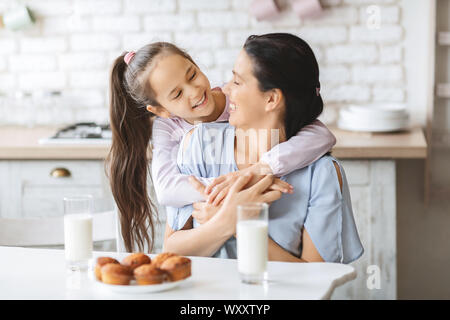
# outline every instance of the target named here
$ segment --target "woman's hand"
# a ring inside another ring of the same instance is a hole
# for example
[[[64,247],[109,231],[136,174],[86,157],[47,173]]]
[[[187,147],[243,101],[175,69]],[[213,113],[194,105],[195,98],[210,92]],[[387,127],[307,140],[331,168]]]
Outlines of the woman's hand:
[[[198,223],[203,224],[209,220],[217,213],[220,208],[221,207],[215,206],[214,206],[205,202],[197,202],[193,204],[194,211],[193,209],[192,215],[197,221]]]
[[[246,189],[245,189],[252,178],[251,173],[238,177],[231,187],[223,202],[223,203],[216,215],[222,220],[223,227],[228,229],[230,236],[235,234],[237,210],[237,206],[242,204],[256,202],[261,202],[270,203],[281,198],[282,193],[278,190],[270,190],[270,188],[274,182],[274,175],[268,175],[266,176],[254,185]]]
[[[239,177],[243,176],[248,173],[252,174],[252,178],[249,184],[250,187],[259,181],[265,176],[260,173],[267,172],[261,164],[256,164],[246,169],[229,173],[218,177],[214,179],[212,183],[204,189],[203,193],[208,196],[207,203],[216,206],[218,206],[227,195],[232,185],[236,182]],[[284,193],[293,193],[293,188],[289,183],[285,182],[278,178],[274,178],[273,184],[270,186],[270,190],[277,190]]]

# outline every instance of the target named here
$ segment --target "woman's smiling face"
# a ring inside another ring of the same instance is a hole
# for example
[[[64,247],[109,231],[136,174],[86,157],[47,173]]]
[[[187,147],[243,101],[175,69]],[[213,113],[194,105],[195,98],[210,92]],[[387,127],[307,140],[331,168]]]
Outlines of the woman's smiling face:
[[[172,115],[182,118],[192,123],[210,115],[214,110],[214,102],[209,81],[197,66],[189,60],[177,54],[172,54],[160,56],[152,67],[148,80],[156,95],[156,99],[162,107]]]
[[[258,86],[258,81],[253,74],[253,64],[250,58],[245,51],[242,49],[238,56],[233,69],[233,77],[225,86],[223,90],[225,94],[229,97],[230,105],[229,110],[230,114],[229,123],[234,126],[240,128],[259,128],[264,122],[265,116],[266,114],[265,109],[268,99],[267,94],[261,91]]]

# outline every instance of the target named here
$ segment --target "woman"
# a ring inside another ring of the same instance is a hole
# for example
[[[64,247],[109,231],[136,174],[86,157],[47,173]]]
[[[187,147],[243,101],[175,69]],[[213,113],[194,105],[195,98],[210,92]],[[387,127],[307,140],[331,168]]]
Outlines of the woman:
[[[285,141],[303,127],[314,121],[322,113],[323,103],[319,93],[319,71],[317,62],[311,49],[304,41],[293,35],[280,33],[249,37],[239,55],[233,70],[233,79],[225,86],[224,91],[230,99],[230,114],[229,123],[211,123],[198,125],[184,137],[178,156],[178,164],[182,173],[207,177],[243,169],[251,165],[249,159],[262,156],[256,147],[262,141],[269,141],[269,149],[274,147],[278,142],[268,138],[267,132],[279,131],[279,142]],[[185,206],[174,215],[168,216],[164,246],[165,250],[185,255],[197,255],[236,258],[235,226],[236,222],[236,207],[239,203],[258,201],[272,202],[269,211],[269,260],[312,262],[322,261],[348,263],[360,257],[364,251],[359,238],[353,216],[348,185],[342,168],[336,159],[327,155],[304,168],[281,177],[296,189],[296,194],[282,194],[276,190],[261,192],[271,184],[271,176],[267,176],[257,184],[246,189],[251,177],[238,178],[219,209],[201,223],[196,222],[192,215],[192,206]],[[246,143],[242,143],[238,133],[253,130],[254,134],[245,135]]]

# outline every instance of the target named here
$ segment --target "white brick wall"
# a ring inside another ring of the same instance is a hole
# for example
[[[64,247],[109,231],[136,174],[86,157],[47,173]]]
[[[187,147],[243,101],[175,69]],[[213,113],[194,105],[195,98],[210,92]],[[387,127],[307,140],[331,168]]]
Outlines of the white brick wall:
[[[9,105],[16,95],[20,91],[40,92],[48,90],[61,90],[76,102],[69,105],[65,118],[60,116],[60,108],[48,107],[34,110],[47,122],[51,120],[54,124],[77,120],[88,121],[108,120],[108,75],[112,61],[125,50],[135,50],[152,41],[171,41],[185,49],[190,53],[209,78],[212,86],[222,85],[228,79],[236,56],[248,35],[272,32],[291,32],[303,38],[311,45],[319,61],[322,87],[321,93],[327,105],[337,107],[350,103],[370,104],[374,102],[407,102],[404,68],[405,49],[402,44],[405,34],[402,18],[402,2],[398,0],[320,0],[325,10],[321,17],[314,19],[299,19],[291,9],[289,1],[279,0],[282,10],[278,17],[270,21],[257,21],[248,11],[250,0],[23,0],[37,16],[37,23],[33,29],[15,32],[0,28],[0,95],[0,123],[18,123],[20,118],[8,111]],[[371,14],[366,8],[376,4],[380,14],[380,27],[375,29],[366,26]],[[14,0],[4,0],[0,5],[0,15],[14,5]]]
[[[93,15],[114,14],[119,14],[122,8],[122,4],[121,0],[94,0],[96,1],[88,0],[74,0],[72,10],[77,14],[82,15],[86,14],[87,15]]]
[[[231,4],[229,0],[216,1],[206,0],[179,0],[178,4],[180,11],[216,11],[225,10],[230,8]]]
[[[63,37],[53,37],[49,36],[47,37],[29,37],[20,39],[20,51],[23,53],[54,53],[65,52],[67,49],[67,40]]]
[[[177,4],[176,5],[176,0],[154,0],[150,1],[146,0],[125,0],[124,5],[125,11],[131,13],[136,14],[159,13],[175,12]],[[121,1],[117,0],[115,1]]]
[[[353,74],[353,81],[356,83],[361,83],[365,84],[374,83],[383,83],[383,82],[388,84],[393,83],[399,83],[403,78],[402,69],[399,65],[377,66],[373,66],[357,65],[352,68]]]
[[[376,61],[378,60],[378,50],[377,46],[373,45],[353,44],[342,44],[344,45],[330,46],[326,49],[326,55],[328,63],[346,63],[350,64],[357,63],[368,63],[372,64],[377,65]]]
[[[148,15],[144,17],[144,30],[149,32],[166,31],[171,31],[175,29],[178,31],[183,30],[187,30],[191,29],[195,27],[195,15],[192,13],[187,13],[183,14],[157,14]]]
[[[101,34],[75,34],[70,36],[70,50],[75,52],[78,51],[99,52],[113,50],[119,48],[121,43],[119,35],[112,33],[110,34],[106,33]]]
[[[47,54],[42,54],[23,54],[11,55],[9,61],[9,66],[10,70],[14,72],[27,71],[39,72],[40,71],[52,71],[56,70],[57,65],[56,61],[56,57],[52,56],[48,56]]]
[[[17,48],[17,43],[15,39],[11,38],[9,39],[0,39],[0,43],[1,53],[4,54],[12,54],[16,52]]]

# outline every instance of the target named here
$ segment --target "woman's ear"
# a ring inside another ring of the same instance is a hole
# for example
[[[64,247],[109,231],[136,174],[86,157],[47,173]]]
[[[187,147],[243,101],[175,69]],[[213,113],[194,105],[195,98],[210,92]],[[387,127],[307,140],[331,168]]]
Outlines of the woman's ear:
[[[160,117],[165,118],[170,118],[171,116],[171,114],[164,108],[160,106],[157,106],[147,105],[146,110]]]
[[[267,103],[265,109],[268,113],[270,111],[274,111],[278,109],[282,106],[282,102],[284,101],[284,97],[282,92],[280,89],[276,88],[276,89],[269,90],[267,93]]]

